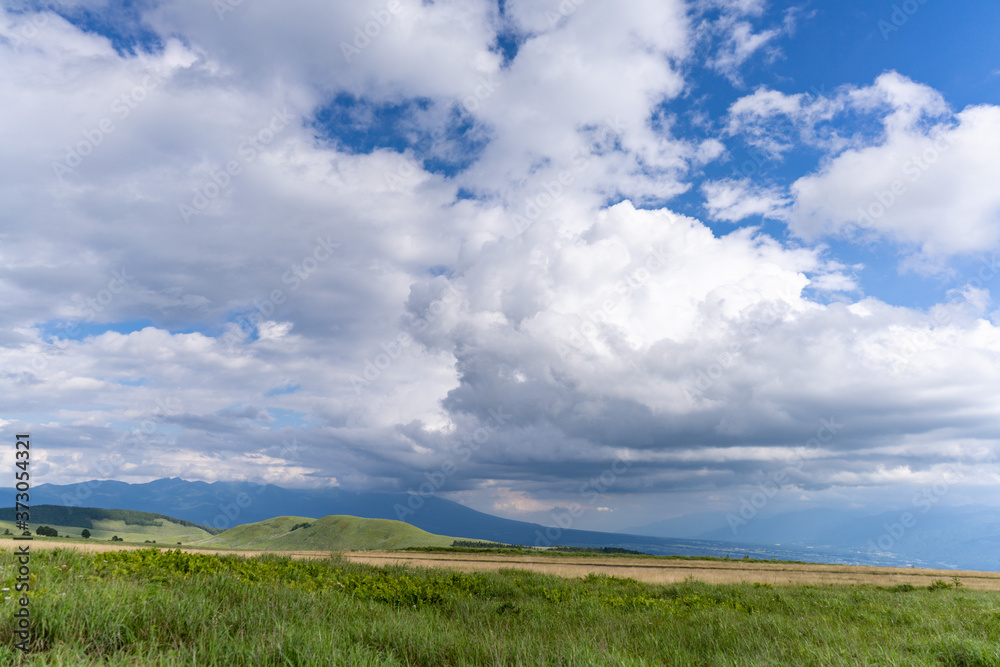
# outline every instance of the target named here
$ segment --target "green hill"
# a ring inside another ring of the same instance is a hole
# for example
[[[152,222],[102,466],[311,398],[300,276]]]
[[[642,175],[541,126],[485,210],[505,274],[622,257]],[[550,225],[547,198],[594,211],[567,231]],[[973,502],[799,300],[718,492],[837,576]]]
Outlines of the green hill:
[[[59,535],[79,538],[83,529],[90,530],[92,540],[108,540],[115,535],[129,542],[152,542],[172,544],[206,539],[220,531],[161,514],[125,510],[112,510],[97,508],[71,507],[52,505],[31,506],[29,526],[33,534],[38,527],[42,525],[56,529]],[[15,526],[15,508],[0,508],[0,532],[6,529],[13,533],[19,533]]]
[[[237,526],[218,535],[200,542],[192,546],[207,546],[234,549],[291,550],[311,550],[328,551],[374,549],[398,549],[416,546],[451,546],[455,538],[433,534],[402,522],[393,520],[360,518],[352,516],[335,515],[317,519],[301,517],[282,516],[256,523]]]

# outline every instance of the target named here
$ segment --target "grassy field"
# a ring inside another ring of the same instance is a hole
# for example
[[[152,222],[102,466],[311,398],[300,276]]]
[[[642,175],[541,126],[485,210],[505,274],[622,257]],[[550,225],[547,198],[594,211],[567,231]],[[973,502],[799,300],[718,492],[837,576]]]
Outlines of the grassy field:
[[[143,543],[147,540],[156,540],[158,544],[162,543],[172,545],[179,541],[185,543],[204,540],[213,536],[209,533],[198,528],[165,522],[163,526],[149,526],[131,525],[119,520],[94,521],[94,528],[88,528],[91,534],[90,541],[109,541],[113,535],[131,542]],[[82,527],[76,526],[44,524],[57,530],[61,539],[65,536],[76,539],[85,540],[81,537]],[[0,534],[6,529],[15,534],[19,534],[13,521],[0,521]],[[36,526],[33,525],[33,537]]]
[[[61,540],[66,537],[82,539],[82,530],[87,529],[90,533],[90,540],[107,541],[116,536],[126,541],[142,543],[153,542],[171,544],[205,539],[212,536],[211,529],[161,514],[124,510],[112,510],[96,508],[43,505],[32,506],[32,534],[41,525],[57,530]],[[20,534],[14,523],[15,508],[0,508],[0,533]]]
[[[948,579],[929,586],[713,584],[693,580],[659,586],[595,574],[581,578],[564,578],[518,569],[468,573],[398,566],[380,567],[340,559],[301,560],[272,556],[251,559],[148,549],[99,553],[59,549],[36,550],[32,558],[34,651],[26,660],[13,648],[13,600],[4,600],[0,663],[43,665],[417,665],[435,667],[446,665],[895,665],[1000,666],[1000,594],[955,586]],[[12,553],[0,552],[0,585],[11,588],[15,576]]]
[[[420,546],[450,546],[455,538],[433,534],[399,521],[333,515],[318,519],[284,516],[256,523],[237,526],[215,536],[193,542],[192,546],[204,546],[231,549],[253,549],[283,551],[290,550],[320,550],[325,551],[363,549],[396,549]]]
[[[348,561],[380,566],[393,565],[427,568],[439,568],[469,572],[494,571],[512,567],[564,577],[584,577],[594,574],[633,579],[644,583],[661,584],[679,583],[692,578],[705,582],[722,584],[747,582],[774,585],[844,585],[867,584],[879,586],[912,585],[918,587],[930,586],[937,580],[957,581],[966,589],[1000,591],[1000,572],[982,572],[839,565],[771,561],[710,559],[646,556],[603,556],[545,552],[523,553],[450,553],[446,552],[424,553],[409,551],[356,551],[341,554]]]

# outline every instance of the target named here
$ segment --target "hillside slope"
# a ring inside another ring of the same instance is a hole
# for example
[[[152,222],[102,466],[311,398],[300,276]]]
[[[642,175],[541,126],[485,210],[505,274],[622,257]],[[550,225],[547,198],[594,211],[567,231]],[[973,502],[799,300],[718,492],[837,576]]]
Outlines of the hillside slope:
[[[61,506],[42,504],[31,506],[29,527],[33,531],[43,525],[56,529],[61,536],[80,537],[83,529],[89,530],[93,540],[109,539],[113,534],[128,541],[186,542],[205,539],[220,531],[162,514],[129,510]],[[5,529],[15,533],[21,533],[15,526],[15,508],[0,508],[0,531]]]
[[[433,534],[399,521],[380,519],[369,519],[352,516],[336,515],[317,519],[305,517],[284,516],[235,527],[211,538],[198,542],[196,546],[209,546],[236,549],[305,550],[322,550],[398,549],[413,546],[450,546],[455,538]],[[309,524],[298,528],[293,527],[302,524]]]

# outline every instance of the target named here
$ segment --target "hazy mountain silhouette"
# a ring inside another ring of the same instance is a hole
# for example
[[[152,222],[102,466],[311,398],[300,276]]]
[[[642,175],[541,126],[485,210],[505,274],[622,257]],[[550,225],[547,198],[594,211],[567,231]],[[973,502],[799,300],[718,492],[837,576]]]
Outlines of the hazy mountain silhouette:
[[[751,519],[732,532],[725,513],[699,513],[612,533],[573,529],[570,522],[562,529],[493,516],[436,496],[414,497],[408,494],[351,492],[335,488],[315,489],[292,489],[246,482],[193,482],[171,477],[139,485],[107,480],[65,485],[42,484],[31,489],[32,503],[133,510],[159,513],[220,529],[282,516],[314,516],[342,515],[401,520],[431,533],[529,545],[614,546],[658,554],[731,556],[738,558],[747,553],[754,557],[829,562],[908,565],[1000,570],[1000,509],[976,506],[957,507],[935,506],[923,511],[912,509],[912,526],[901,526],[901,510],[866,516],[863,512],[821,508]],[[9,498],[13,499],[13,490],[1,490]]]

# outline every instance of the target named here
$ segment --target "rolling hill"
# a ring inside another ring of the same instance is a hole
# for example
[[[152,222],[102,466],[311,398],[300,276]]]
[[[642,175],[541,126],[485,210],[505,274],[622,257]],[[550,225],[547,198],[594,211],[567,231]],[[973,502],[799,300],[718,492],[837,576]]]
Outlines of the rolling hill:
[[[636,527],[625,534],[580,530],[571,526],[560,529],[490,515],[433,495],[418,498],[404,493],[353,492],[337,488],[293,489],[243,482],[193,482],[171,477],[137,485],[107,480],[64,485],[41,484],[31,490],[32,502],[136,510],[161,513],[220,530],[286,515],[299,517],[341,515],[404,521],[432,534],[462,536],[468,539],[541,546],[618,547],[656,554],[742,556],[745,552],[756,558],[893,565],[917,564],[921,566],[992,570],[1000,569],[1000,513],[997,508],[936,506],[931,510],[914,512],[919,522],[900,539],[894,539],[888,553],[872,553],[868,541],[886,540],[886,529],[900,520],[900,510],[873,516],[827,509],[756,518],[733,535],[722,512],[707,512]],[[13,490],[0,489],[0,494],[13,499]]]
[[[116,535],[124,540],[134,542],[156,541],[162,543],[189,542],[208,538],[219,531],[184,520],[156,513],[126,510],[48,505],[37,505],[30,508],[32,533],[39,526],[43,525],[56,529],[60,536],[80,537],[83,529],[90,530],[91,540],[107,540]],[[0,530],[9,530],[16,533],[14,508],[0,508]]]
[[[318,519],[304,517],[282,516],[255,523],[238,526],[192,545],[233,549],[302,550],[332,550],[396,549],[414,546],[450,546],[456,538],[432,534],[405,523],[393,520],[360,518],[353,516],[334,515]]]

